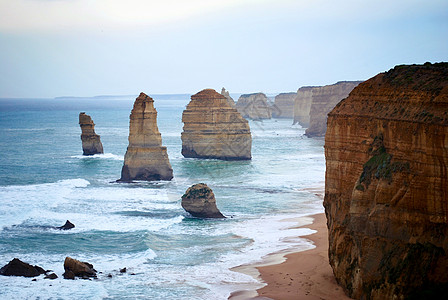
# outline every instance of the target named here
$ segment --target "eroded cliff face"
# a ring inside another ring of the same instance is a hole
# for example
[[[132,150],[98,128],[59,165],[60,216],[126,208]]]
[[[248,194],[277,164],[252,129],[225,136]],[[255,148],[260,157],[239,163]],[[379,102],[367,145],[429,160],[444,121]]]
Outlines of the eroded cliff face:
[[[312,89],[315,87],[300,87],[297,92],[294,101],[294,116],[293,124],[300,124],[304,128],[308,128],[310,123],[310,112],[312,100]]]
[[[296,93],[282,93],[276,96],[275,95],[274,105],[272,111],[272,117],[277,118],[293,118],[294,114],[294,101],[296,97]]]
[[[134,180],[143,180],[147,181],[164,180],[171,180],[173,177],[173,171],[168,158],[166,147],[162,146],[162,142],[161,135],[158,129],[157,122],[157,112],[154,107],[154,102],[152,98],[141,92],[139,96],[135,101],[130,117],[129,136],[129,145],[126,152],[120,180],[126,182]]]
[[[235,109],[236,105],[233,99],[230,95],[229,91],[228,91],[223,87],[221,91],[221,95],[223,95],[227,100],[229,104],[233,109],[234,107]]]
[[[312,101],[310,111],[310,123],[305,133],[306,136],[311,137],[315,137],[324,136],[327,128],[327,114],[335,107],[338,102],[347,97],[352,90],[361,82],[359,81],[342,81],[335,84],[319,87],[312,87]]]
[[[190,101],[183,113],[182,118],[184,125],[183,131],[181,135],[182,141],[182,153],[184,157],[195,158],[212,158],[226,160],[251,160],[251,148],[252,140],[248,121],[241,116],[236,109],[231,107],[226,98],[212,89],[205,89],[192,96]]]
[[[425,298],[448,292],[448,75],[448,63],[407,66],[398,66],[388,72],[380,74],[361,84],[351,92],[350,96],[338,104],[328,116],[328,126],[325,138],[326,172],[325,198],[324,203],[329,231],[329,258],[337,280],[351,297],[358,299],[405,299],[411,296]]]
[[[103,152],[103,146],[100,139],[99,135],[95,133],[94,127],[95,125],[93,121],[89,115],[85,114],[85,112],[81,112],[79,115],[79,124],[81,128],[82,133],[81,134],[82,145],[83,151],[83,155],[87,155],[102,154]]]
[[[241,115],[245,118],[254,119],[252,120],[270,119],[272,116],[272,112],[271,108],[268,103],[268,99],[264,93],[256,93],[252,94],[244,94],[240,96],[236,104],[236,108]]]

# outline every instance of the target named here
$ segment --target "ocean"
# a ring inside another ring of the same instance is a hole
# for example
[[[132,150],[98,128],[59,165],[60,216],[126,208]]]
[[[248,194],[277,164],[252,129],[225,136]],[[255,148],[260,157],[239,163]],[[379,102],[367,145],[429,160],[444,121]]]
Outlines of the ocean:
[[[104,97],[87,99],[0,99],[0,268],[14,258],[52,270],[60,277],[55,280],[43,279],[43,274],[34,281],[30,278],[0,276],[0,299],[180,299],[226,299],[233,291],[259,287],[263,284],[248,275],[229,270],[239,265],[260,262],[267,254],[290,249],[303,250],[314,246],[307,240],[296,236],[312,233],[308,228],[290,229],[306,216],[323,212],[322,201],[314,192],[324,187],[325,165],[323,139],[309,139],[303,135],[305,130],[288,119],[275,119],[249,122],[253,140],[251,161],[225,161],[184,158],[181,154],[182,111],[188,103],[188,98],[175,99],[155,97],[155,106],[158,112],[158,126],[174,172],[174,179],[169,182],[151,182],[117,183],[128,143],[129,117],[135,98],[120,99]],[[202,220],[191,217],[180,205],[181,197],[188,187],[203,181],[214,191],[218,207],[228,218],[216,220]],[[85,112],[92,117],[104,148],[104,155],[83,156],[78,121],[79,112]],[[66,256],[92,263],[99,274],[96,280],[66,280],[62,278],[64,260]],[[69,231],[52,230],[50,226],[61,226],[69,219],[76,227]],[[122,274],[118,271],[125,266],[128,272]]]

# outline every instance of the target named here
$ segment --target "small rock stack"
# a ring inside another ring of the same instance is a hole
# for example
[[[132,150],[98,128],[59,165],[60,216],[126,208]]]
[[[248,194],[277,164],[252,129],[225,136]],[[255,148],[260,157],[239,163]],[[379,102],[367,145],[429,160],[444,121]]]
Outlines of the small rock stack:
[[[100,136],[95,133],[94,128],[95,125],[91,117],[84,112],[79,113],[79,124],[82,131],[81,136],[83,151],[83,155],[87,155],[102,154],[103,152],[103,147],[100,138]]]

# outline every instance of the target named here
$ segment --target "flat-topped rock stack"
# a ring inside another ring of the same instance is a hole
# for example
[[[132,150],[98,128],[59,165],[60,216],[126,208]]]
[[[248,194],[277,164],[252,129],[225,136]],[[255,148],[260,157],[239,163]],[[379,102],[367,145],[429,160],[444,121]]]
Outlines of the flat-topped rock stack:
[[[87,155],[102,154],[103,152],[103,147],[99,135],[95,133],[94,127],[95,125],[91,117],[84,112],[79,113],[79,124],[81,128],[82,133],[81,134],[82,145],[83,151],[83,155]]]
[[[129,134],[129,144],[125,156],[120,181],[128,182],[134,180],[143,180],[147,181],[164,180],[171,180],[173,177],[173,171],[167,153],[166,147],[162,146],[162,142],[161,135],[158,129],[157,122],[157,112],[154,107],[154,99],[141,92],[139,96],[135,101],[130,117]]]
[[[256,120],[269,119],[272,117],[272,110],[268,102],[267,96],[263,93],[255,93],[251,94],[244,94],[240,96],[236,104],[236,108],[241,115],[245,118]]]
[[[297,94],[293,92],[291,93],[281,93],[276,96],[275,95],[274,106],[272,110],[272,117],[277,118],[293,118],[294,114],[294,105],[295,99]]]
[[[248,121],[241,116],[236,109],[231,107],[226,97],[218,93],[212,89],[205,89],[192,96],[190,101],[183,113],[182,118],[184,125],[183,131],[181,136],[182,140],[182,156],[189,158],[209,158],[227,160],[250,160],[252,139]]]
[[[296,94],[294,101],[294,109],[293,124],[299,124],[304,128],[308,128],[310,123],[310,113],[312,101],[312,92],[315,87],[309,86],[299,88]]]

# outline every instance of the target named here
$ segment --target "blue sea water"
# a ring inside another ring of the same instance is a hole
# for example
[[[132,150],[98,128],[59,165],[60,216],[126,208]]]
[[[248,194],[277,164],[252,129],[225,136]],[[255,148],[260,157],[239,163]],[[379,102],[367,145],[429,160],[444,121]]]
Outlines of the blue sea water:
[[[170,182],[141,182],[126,184],[113,182],[119,178],[128,141],[129,116],[134,99],[104,99],[0,99],[0,267],[15,258],[53,270],[60,277],[52,281],[38,277],[36,282],[28,278],[0,276],[0,299],[160,299],[226,299],[232,291],[262,286],[257,280],[247,275],[229,270],[238,265],[258,262],[269,253],[292,248],[299,250],[312,246],[306,239],[292,237],[312,232],[305,228],[284,230],[297,224],[290,219],[322,212],[322,201],[312,190],[323,188],[325,168],[322,140],[305,138],[303,128],[291,125],[291,120],[277,119],[250,122],[253,140],[251,161],[228,161],[188,159],[181,155],[182,112],[189,99],[154,99],[158,114],[158,125],[174,171],[174,179]],[[222,220],[203,220],[192,218],[180,205],[181,196],[190,185],[204,181],[214,190],[219,209],[229,218]],[[82,155],[78,115],[82,110],[90,115],[96,124],[95,130],[101,137],[105,154],[86,157]],[[90,262],[100,272],[98,280],[62,280],[63,262],[66,256]],[[67,219],[77,226],[71,231],[59,231],[48,227],[63,225]],[[121,274],[118,269],[127,267],[127,273]]]

